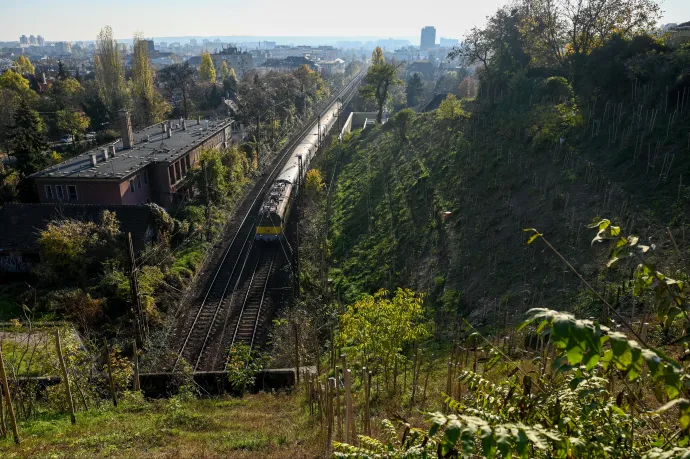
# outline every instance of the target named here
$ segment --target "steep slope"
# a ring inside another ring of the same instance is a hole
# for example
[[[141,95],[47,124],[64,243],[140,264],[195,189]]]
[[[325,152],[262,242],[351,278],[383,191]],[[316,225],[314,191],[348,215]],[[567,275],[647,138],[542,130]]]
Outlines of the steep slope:
[[[440,329],[461,314],[476,322],[497,325],[516,323],[525,309],[542,305],[564,310],[576,310],[580,316],[600,316],[600,307],[590,294],[580,288],[581,281],[541,241],[529,246],[524,228],[537,228],[588,279],[604,291],[628,314],[641,312],[625,282],[633,265],[623,263],[615,276],[604,277],[601,267],[606,254],[600,247],[589,248],[594,232],[585,226],[606,217],[623,227],[623,234],[635,233],[656,246],[654,257],[676,262],[676,252],[665,228],[670,225],[680,250],[686,253],[684,236],[686,188],[678,188],[681,174],[688,178],[689,153],[686,144],[688,113],[659,112],[656,127],[646,128],[634,104],[613,104],[582,111],[571,101],[531,103],[526,95],[513,94],[490,104],[468,103],[463,114],[458,102],[448,101],[434,112],[419,115],[407,124],[400,117],[384,126],[353,134],[341,148],[332,148],[329,158],[339,160],[331,223],[332,276],[343,299],[350,300],[362,292],[405,285],[426,292]]]

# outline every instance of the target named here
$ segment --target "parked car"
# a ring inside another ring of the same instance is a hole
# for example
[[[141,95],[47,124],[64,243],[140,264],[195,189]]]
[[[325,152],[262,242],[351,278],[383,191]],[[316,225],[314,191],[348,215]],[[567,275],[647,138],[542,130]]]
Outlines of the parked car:
[[[66,135],[60,139],[60,142],[65,143],[72,143],[74,139],[72,135]]]
[[[96,133],[94,132],[89,132],[85,134],[85,139],[88,140],[95,140],[96,138]]]

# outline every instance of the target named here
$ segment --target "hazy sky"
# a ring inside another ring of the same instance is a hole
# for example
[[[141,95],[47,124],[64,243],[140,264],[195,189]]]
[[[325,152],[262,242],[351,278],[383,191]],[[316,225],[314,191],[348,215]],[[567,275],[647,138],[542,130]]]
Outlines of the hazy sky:
[[[117,38],[131,38],[134,31],[141,31],[148,37],[179,36],[249,35],[258,36],[345,36],[418,37],[423,26],[432,25],[437,28],[437,36],[460,38],[467,29],[481,22],[506,0],[359,0],[341,2],[306,0],[110,0],[0,0],[0,40],[17,40],[20,35],[41,35],[48,40],[93,40],[102,26],[111,25]],[[661,5],[665,12],[662,23],[690,21],[690,0],[664,0]]]

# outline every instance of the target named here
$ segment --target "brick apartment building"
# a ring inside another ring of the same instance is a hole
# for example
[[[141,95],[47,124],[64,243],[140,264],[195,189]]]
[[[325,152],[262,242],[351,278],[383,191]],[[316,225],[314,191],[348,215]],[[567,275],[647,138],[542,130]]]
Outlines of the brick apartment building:
[[[233,134],[241,135],[239,131],[233,132],[233,121],[229,119],[211,121],[193,120],[182,120],[168,121],[154,125],[137,132],[132,131],[129,112],[122,110],[119,115],[122,138],[113,144],[99,147],[41,171],[32,175],[36,184],[40,202],[45,203],[64,202],[72,204],[137,205],[153,202],[167,209],[173,208],[180,199],[188,172],[197,165],[202,150],[230,145]]]

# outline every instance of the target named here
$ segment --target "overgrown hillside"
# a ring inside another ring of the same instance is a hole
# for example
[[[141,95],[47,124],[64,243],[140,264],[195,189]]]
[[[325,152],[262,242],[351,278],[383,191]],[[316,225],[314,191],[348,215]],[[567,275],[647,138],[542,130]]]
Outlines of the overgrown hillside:
[[[526,228],[537,228],[590,282],[601,282],[600,288],[626,315],[643,310],[646,304],[634,304],[630,287],[619,282],[630,277],[632,265],[622,264],[615,277],[603,276],[604,249],[589,246],[595,232],[585,227],[606,217],[654,246],[655,257],[671,260],[667,270],[674,273],[677,262],[687,259],[685,234],[689,156],[688,105],[688,49],[672,51],[654,42],[619,39],[594,52],[587,63],[592,70],[574,92],[566,79],[517,76],[511,80],[512,88],[474,100],[446,100],[436,112],[419,114],[403,111],[387,124],[357,133],[329,151],[330,164],[338,163],[336,190],[332,198],[331,253],[336,289],[346,301],[354,299],[359,293],[403,286],[426,292],[440,328],[458,316],[470,316],[473,323],[508,324],[519,322],[528,308],[542,305],[599,318],[600,306],[581,286],[581,281],[540,241],[528,247]],[[612,55],[625,56],[597,69],[595,65]]]

